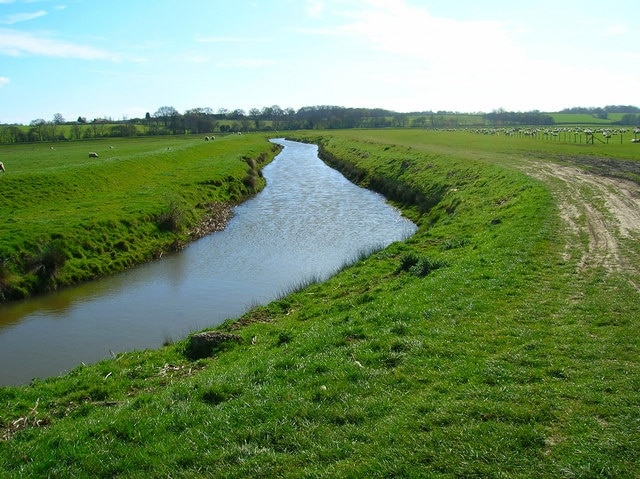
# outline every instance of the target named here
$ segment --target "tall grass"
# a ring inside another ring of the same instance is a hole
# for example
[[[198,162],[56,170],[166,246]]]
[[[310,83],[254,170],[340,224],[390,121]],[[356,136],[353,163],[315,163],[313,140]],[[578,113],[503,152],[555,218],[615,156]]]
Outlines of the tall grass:
[[[362,258],[321,283],[314,283],[222,325],[242,338],[212,358],[192,361],[184,356],[186,340],[154,351],[130,352],[89,367],[81,366],[67,375],[19,388],[0,388],[0,463],[5,477],[520,477],[640,477],[638,388],[640,384],[640,352],[638,346],[640,306],[628,272],[610,273],[601,269],[585,270],[563,255],[565,235],[558,218],[551,187],[524,174],[516,167],[533,155],[552,162],[557,154],[582,156],[584,149],[537,150],[503,140],[420,132],[388,131],[331,132],[297,134],[299,139],[321,141],[326,151],[363,171],[362,181],[377,174],[427,193],[435,182],[444,192],[438,203],[424,213],[412,203],[401,206],[421,226],[414,236]]]

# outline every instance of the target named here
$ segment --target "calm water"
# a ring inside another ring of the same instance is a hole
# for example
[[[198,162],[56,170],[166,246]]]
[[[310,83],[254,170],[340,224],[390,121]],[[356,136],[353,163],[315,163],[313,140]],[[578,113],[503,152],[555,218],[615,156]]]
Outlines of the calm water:
[[[65,290],[48,296],[8,305],[0,305],[0,385],[25,384],[35,377],[43,378],[63,373],[82,363],[95,362],[118,352],[159,347],[165,341],[184,337],[193,331],[219,324],[228,318],[239,316],[256,304],[265,304],[281,296],[294,286],[310,279],[326,279],[361,252],[383,247],[413,235],[416,227],[386,203],[383,197],[354,185],[318,159],[316,146],[281,140],[273,140],[286,148],[263,171],[268,184],[259,195],[236,208],[235,215],[224,231],[202,238],[182,251],[118,275]]]

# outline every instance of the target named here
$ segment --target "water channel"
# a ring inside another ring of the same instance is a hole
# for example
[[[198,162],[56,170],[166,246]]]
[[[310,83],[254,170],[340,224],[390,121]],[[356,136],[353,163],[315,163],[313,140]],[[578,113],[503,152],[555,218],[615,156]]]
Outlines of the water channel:
[[[191,332],[219,324],[226,319],[239,316],[255,305],[268,303],[305,281],[326,279],[365,251],[372,251],[411,236],[417,227],[384,201],[382,196],[354,185],[318,158],[316,146],[279,139],[273,141],[283,146],[283,151],[262,171],[268,183],[261,193],[236,208],[235,214],[224,231],[212,234],[193,243],[182,251],[122,273],[45,296],[0,306],[0,385],[26,384],[34,378],[45,378],[63,373],[83,363],[88,364],[108,357],[113,353],[159,347],[166,341],[185,337]]]

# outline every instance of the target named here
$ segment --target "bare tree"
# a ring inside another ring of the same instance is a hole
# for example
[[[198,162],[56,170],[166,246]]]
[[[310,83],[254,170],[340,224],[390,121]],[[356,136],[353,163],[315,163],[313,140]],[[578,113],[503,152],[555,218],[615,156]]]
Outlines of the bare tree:
[[[155,112],[153,116],[161,120],[166,128],[172,119],[173,118],[179,115],[179,113],[174,107],[170,106],[162,106]]]

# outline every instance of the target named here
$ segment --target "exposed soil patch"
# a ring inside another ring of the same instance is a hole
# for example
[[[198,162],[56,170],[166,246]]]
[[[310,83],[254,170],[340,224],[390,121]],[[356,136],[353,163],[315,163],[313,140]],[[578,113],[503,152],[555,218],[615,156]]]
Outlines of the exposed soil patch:
[[[633,181],[620,178],[629,174],[640,174],[640,162],[623,161],[593,158],[587,165],[587,158],[578,158],[571,161],[588,167],[589,171],[581,168],[533,160],[526,168],[527,173],[550,184],[556,198],[561,216],[567,227],[567,238],[564,257],[568,260],[579,256],[578,267],[582,269],[602,267],[611,272],[626,272],[636,276],[640,273],[640,259],[636,241],[640,238],[640,185]]]
[[[211,233],[224,230],[228,222],[233,216],[233,209],[235,205],[230,203],[212,203],[207,206],[207,214],[199,224],[190,231],[190,238],[192,241],[203,237]]]
[[[233,209],[235,205],[231,203],[218,203],[214,202],[206,205],[207,214],[203,216],[200,222],[188,231],[188,241],[181,239],[176,239],[174,243],[170,246],[170,250],[176,252],[185,248],[189,243],[197,240],[214,232],[221,231],[225,228],[229,221],[233,216]],[[156,256],[157,259],[162,258],[163,252],[160,250]]]
[[[615,177],[623,179],[629,179],[640,184],[640,162],[636,161],[611,158],[603,158],[588,156],[578,156],[574,157],[560,157],[561,162],[564,161],[582,168],[592,173],[604,176]]]

